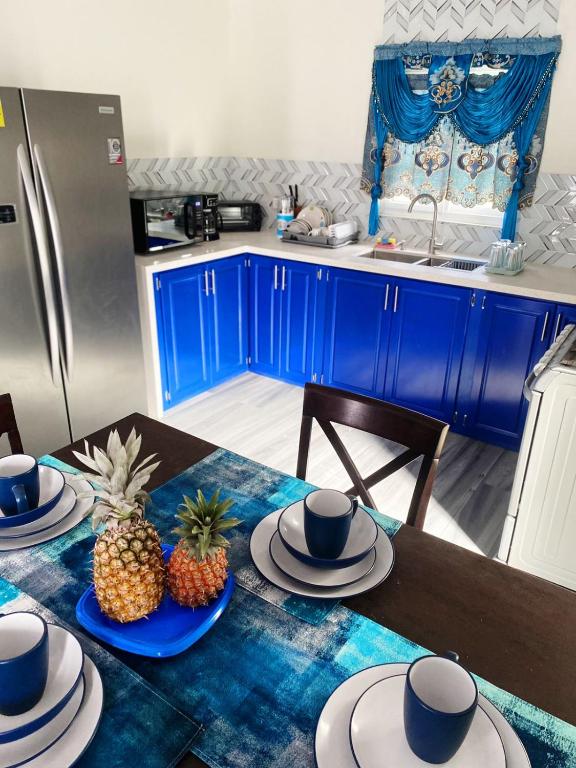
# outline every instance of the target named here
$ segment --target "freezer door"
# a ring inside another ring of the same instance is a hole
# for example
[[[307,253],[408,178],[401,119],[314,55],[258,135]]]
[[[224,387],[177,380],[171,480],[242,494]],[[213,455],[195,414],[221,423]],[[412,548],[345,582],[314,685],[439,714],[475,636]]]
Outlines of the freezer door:
[[[58,341],[54,297],[50,295],[50,279],[48,258],[38,213],[29,162],[25,127],[18,88],[0,88],[0,99],[3,118],[0,125],[0,393],[9,392],[12,397],[25,451],[37,456],[71,442],[58,354]],[[0,455],[9,452],[7,444],[0,438]],[[29,203],[24,181],[28,183]]]
[[[118,96],[41,91],[24,89],[22,93],[37,185],[41,192],[49,222],[54,275],[59,297],[62,358],[66,394],[73,438],[77,439],[135,411],[145,411],[145,392],[141,342],[120,101]]]

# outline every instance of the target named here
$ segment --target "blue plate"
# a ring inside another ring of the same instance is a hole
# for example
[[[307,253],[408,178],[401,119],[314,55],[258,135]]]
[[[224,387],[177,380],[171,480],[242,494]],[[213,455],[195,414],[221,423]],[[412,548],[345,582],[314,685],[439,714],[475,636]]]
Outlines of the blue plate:
[[[222,615],[231,598],[235,585],[233,573],[229,570],[224,589],[218,597],[207,606],[191,608],[181,606],[172,599],[168,593],[164,597],[158,609],[145,618],[129,623],[119,623],[105,616],[100,610],[92,585],[83,594],[76,605],[76,615],[78,622],[94,636],[110,645],[137,655],[156,658],[162,658],[177,655],[190,647],[206,633]],[[162,545],[164,560],[168,560],[174,548],[170,545]]]

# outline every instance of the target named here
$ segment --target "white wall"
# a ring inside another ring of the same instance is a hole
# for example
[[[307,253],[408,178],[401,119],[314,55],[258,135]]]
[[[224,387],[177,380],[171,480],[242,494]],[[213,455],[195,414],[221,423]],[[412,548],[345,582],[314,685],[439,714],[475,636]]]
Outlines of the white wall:
[[[373,46],[382,39],[384,0],[292,0],[287,6],[270,0],[174,0],[160,3],[156,0],[22,0],[3,9],[0,54],[0,83],[54,89],[118,93],[122,96],[128,157],[231,155],[360,162],[364,138]],[[573,138],[576,109],[569,95],[576,66],[576,0],[562,0],[560,24],[565,43],[554,86],[543,171],[576,174],[576,143]]]

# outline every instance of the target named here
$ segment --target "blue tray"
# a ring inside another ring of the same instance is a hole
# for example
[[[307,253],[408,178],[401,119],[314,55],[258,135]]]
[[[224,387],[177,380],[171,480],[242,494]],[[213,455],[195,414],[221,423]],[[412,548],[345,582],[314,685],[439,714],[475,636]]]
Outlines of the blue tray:
[[[181,606],[166,594],[157,610],[146,617],[136,621],[123,624],[106,617],[100,610],[92,584],[79,599],[76,608],[77,621],[94,636],[112,646],[138,655],[156,658],[162,658],[177,655],[190,647],[210,629],[223,613],[231,598],[235,584],[232,572],[228,570],[228,576],[224,589],[216,599],[207,606],[189,608]],[[174,548],[169,545],[162,545],[164,560],[167,561]]]

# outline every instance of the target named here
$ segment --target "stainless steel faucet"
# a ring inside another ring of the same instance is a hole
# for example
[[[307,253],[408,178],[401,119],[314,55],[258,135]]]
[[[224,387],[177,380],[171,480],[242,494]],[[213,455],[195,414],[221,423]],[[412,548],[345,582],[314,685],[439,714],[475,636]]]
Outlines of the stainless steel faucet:
[[[436,247],[440,245],[440,244],[436,242],[436,235],[438,212],[438,205],[436,199],[431,195],[427,193],[420,193],[411,202],[408,209],[408,213],[411,213],[416,203],[421,200],[427,199],[431,201],[433,205],[433,216],[431,237],[429,242],[428,255],[430,256],[434,256]]]

